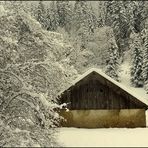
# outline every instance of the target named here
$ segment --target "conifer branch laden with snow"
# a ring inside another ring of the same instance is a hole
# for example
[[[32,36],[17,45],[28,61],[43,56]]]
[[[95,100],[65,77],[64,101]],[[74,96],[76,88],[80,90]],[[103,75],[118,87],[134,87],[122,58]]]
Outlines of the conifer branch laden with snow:
[[[143,70],[143,74],[142,72],[144,84],[144,88],[148,91],[148,30],[146,29],[145,28],[142,32],[143,46],[143,68],[142,66]]]
[[[141,38],[139,34],[133,33],[132,37],[131,35],[132,41],[131,45],[132,57],[132,61],[131,76],[131,82],[134,87],[142,87],[143,85],[143,74],[142,76],[143,68],[142,70],[143,60],[142,49],[143,49],[142,47]]]
[[[119,81],[118,73],[119,59],[119,55],[118,48],[115,42],[111,41],[110,46],[108,50],[108,60],[106,62],[106,66],[105,73],[112,78],[118,81]]]

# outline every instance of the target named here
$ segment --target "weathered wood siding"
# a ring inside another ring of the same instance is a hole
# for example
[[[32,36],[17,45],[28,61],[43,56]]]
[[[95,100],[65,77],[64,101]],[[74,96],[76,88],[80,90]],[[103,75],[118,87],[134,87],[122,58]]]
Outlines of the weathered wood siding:
[[[101,76],[94,72],[84,78],[75,85],[71,87],[62,94],[60,99],[61,103],[69,103],[68,108],[72,110],[92,109],[140,109],[145,108],[146,110],[147,106],[146,105],[135,98],[117,86],[113,84]]]
[[[145,110],[143,109],[123,109],[121,110],[71,110],[68,112],[61,110],[61,114],[65,119],[65,121],[61,121],[61,126],[66,127],[75,127],[92,128],[100,128],[119,127],[126,127],[130,128],[139,127],[146,127],[146,121]]]

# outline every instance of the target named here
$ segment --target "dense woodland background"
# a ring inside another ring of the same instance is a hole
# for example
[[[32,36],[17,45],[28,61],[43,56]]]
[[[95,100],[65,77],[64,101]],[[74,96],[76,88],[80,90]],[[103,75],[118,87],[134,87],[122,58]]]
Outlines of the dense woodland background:
[[[134,87],[143,87],[148,91],[148,1],[58,1],[1,1],[0,4],[0,87],[0,146],[58,146],[56,139],[56,127],[60,118],[56,110],[62,106],[57,104],[57,93],[63,89],[73,80],[79,75],[91,67],[101,68],[104,72],[115,80],[120,81],[119,72],[120,66],[125,59],[124,55],[128,52],[131,59],[131,85]]]

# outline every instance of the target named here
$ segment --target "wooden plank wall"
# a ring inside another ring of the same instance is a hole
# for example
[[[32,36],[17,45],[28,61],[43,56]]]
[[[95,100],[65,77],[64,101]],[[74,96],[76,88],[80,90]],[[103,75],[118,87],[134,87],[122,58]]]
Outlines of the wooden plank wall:
[[[61,103],[69,103],[68,108],[73,110],[76,109],[76,110],[83,109],[126,109],[145,108],[145,107],[141,102],[137,102],[136,99],[126,93],[119,88],[114,88],[114,86],[106,80],[99,76],[95,74],[90,74],[90,75],[86,77],[74,86],[67,90],[62,94],[60,99],[61,101]]]

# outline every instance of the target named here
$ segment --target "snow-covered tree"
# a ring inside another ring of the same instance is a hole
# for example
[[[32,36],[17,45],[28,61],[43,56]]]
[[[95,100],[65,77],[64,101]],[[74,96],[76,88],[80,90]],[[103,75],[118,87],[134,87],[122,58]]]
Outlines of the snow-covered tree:
[[[105,1],[98,1],[98,27],[101,27],[105,26],[106,16],[106,12]]]
[[[116,1],[112,0],[114,1],[107,1],[105,5],[106,5],[106,25],[108,25],[112,27],[114,31],[115,36],[118,47],[119,47],[120,54],[121,56],[125,47],[125,44],[127,47],[127,43],[125,43],[126,39],[128,35],[127,32],[128,34],[128,21],[126,15],[126,11],[123,1]]]
[[[146,18],[144,17],[147,17],[147,12],[144,12],[148,10],[145,10],[145,1],[136,1],[138,2],[134,2],[136,3],[136,7],[134,11],[134,27],[136,32],[141,32],[143,28],[143,25],[144,21],[142,21]]]
[[[78,38],[79,41],[80,39],[81,45],[79,45],[83,48],[85,48],[87,43],[90,39],[91,34],[95,33],[94,32],[95,26],[96,28],[96,23],[97,21],[95,16],[90,5],[90,8],[87,1],[76,1],[74,7],[74,11],[73,24],[73,26],[74,24],[72,33],[75,33],[77,38]]]
[[[134,12],[136,12],[136,5],[135,1],[126,1],[125,3],[124,1],[124,5],[126,9],[126,14],[129,25],[129,30],[128,31],[129,33],[134,32],[136,32],[135,27],[135,17]]]
[[[26,147],[37,146],[43,146],[41,147],[50,146],[57,146],[54,133],[56,132],[54,128],[59,124],[59,116],[56,111],[60,107],[57,103],[56,95],[68,82],[73,75],[76,72],[74,68],[68,64],[66,66],[67,69],[65,71],[65,66],[60,62],[71,49],[71,46],[68,46],[63,42],[60,34],[46,31],[42,29],[41,24],[34,19],[27,13],[23,11],[17,11],[20,13],[16,13],[16,10],[12,8],[6,9],[2,6],[0,6],[1,10],[0,19],[0,30],[1,34],[0,39],[0,108],[0,135],[4,138],[0,138],[0,146],[22,146]],[[18,141],[18,136],[21,138]],[[23,141],[27,141],[26,143]]]
[[[147,91],[148,91],[148,30],[146,29],[145,28],[142,32],[143,46],[143,74],[144,86]]]
[[[59,25],[59,17],[57,9],[56,1],[52,1],[50,4],[50,6],[47,10],[47,30],[52,31],[56,31]]]
[[[98,20],[94,10],[93,11],[93,6],[90,4],[89,8],[90,6],[90,14],[89,27],[90,32],[94,33],[94,31],[98,26]]]
[[[133,33],[131,37],[132,39],[131,47],[132,57],[131,73],[131,82],[133,86],[138,87],[142,87],[143,85],[142,67],[143,62],[142,47],[141,43],[141,39],[139,35],[140,34]]]
[[[71,28],[72,18],[72,8],[69,1],[58,1],[56,2],[58,17],[59,15],[59,27],[64,28],[65,28],[66,31],[69,32]]]
[[[46,15],[47,11],[44,5],[43,1],[39,1],[35,16],[36,16],[37,21],[42,25],[42,27],[46,29],[47,27],[47,22]]]
[[[147,10],[146,6],[145,1],[128,1],[124,2],[124,4],[126,8],[126,13],[128,20],[129,26],[129,30],[130,32],[133,31],[137,33],[142,31],[144,23],[144,19],[147,17],[147,13],[146,10],[147,12],[146,8]]]
[[[119,59],[119,55],[118,48],[115,42],[116,41],[111,41],[110,44],[110,46],[108,50],[108,57],[106,61],[106,66],[105,73],[109,76],[117,81],[119,81],[118,73]]]

